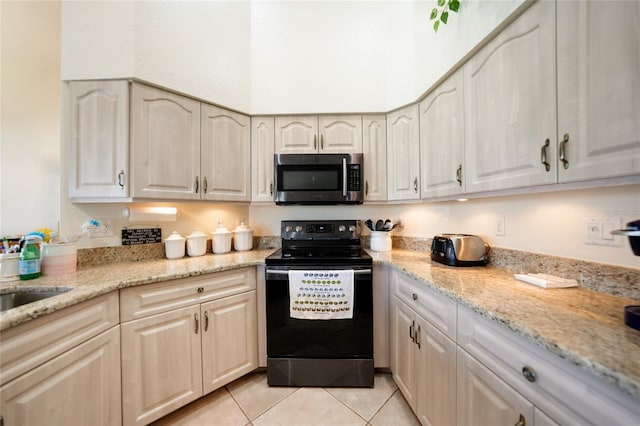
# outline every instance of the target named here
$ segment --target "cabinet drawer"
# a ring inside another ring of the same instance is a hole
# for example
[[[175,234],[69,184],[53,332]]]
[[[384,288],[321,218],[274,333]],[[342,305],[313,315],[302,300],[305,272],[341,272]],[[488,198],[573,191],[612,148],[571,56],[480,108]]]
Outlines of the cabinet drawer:
[[[595,376],[581,370],[574,365],[552,354],[488,319],[474,313],[466,307],[458,306],[458,344],[560,424],[602,425],[607,424],[638,424],[640,420],[640,409],[638,401]],[[530,382],[525,376],[525,370],[536,374],[534,379],[529,373]]]
[[[454,341],[456,340],[456,318],[457,314],[456,309],[457,303],[453,300],[441,295],[401,273],[394,271],[392,277],[393,292],[398,298],[404,302],[424,318]]]
[[[118,295],[116,291],[64,309],[17,326],[2,332],[0,343],[0,384],[4,384],[104,331],[113,326],[118,324]]]
[[[227,271],[211,274],[128,288],[120,290],[121,320],[123,322],[148,316],[191,305],[256,289],[256,276],[254,267]]]

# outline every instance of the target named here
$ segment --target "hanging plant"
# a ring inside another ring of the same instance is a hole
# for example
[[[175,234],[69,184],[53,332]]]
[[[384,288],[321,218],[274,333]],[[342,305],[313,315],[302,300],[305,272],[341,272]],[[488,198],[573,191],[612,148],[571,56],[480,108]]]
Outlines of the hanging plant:
[[[444,24],[447,24],[449,16],[449,11],[458,12],[460,4],[460,0],[437,0],[437,7],[434,7],[431,13],[430,20],[434,21],[433,26],[435,32],[437,32],[441,22]]]

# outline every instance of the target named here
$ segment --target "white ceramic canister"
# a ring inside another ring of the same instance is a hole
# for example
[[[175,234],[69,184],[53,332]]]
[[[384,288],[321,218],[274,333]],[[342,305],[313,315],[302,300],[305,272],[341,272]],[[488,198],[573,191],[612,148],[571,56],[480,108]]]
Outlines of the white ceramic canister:
[[[219,254],[227,253],[231,251],[232,232],[227,229],[222,223],[219,223],[217,229],[212,232],[212,248],[214,253]]]
[[[392,250],[392,242],[390,232],[380,231],[371,231],[371,235],[370,246],[371,250],[381,252],[386,252]]]
[[[251,250],[253,245],[253,230],[248,227],[242,222],[233,230],[233,243],[235,251],[244,251]]]
[[[199,230],[194,231],[186,237],[187,254],[191,257],[201,256],[206,253],[207,235]]]
[[[184,257],[185,253],[185,238],[183,237],[175,231],[165,240],[165,251],[167,259],[178,259]]]
[[[0,254],[0,282],[19,280],[19,253],[7,253],[5,254]]]
[[[41,246],[41,275],[57,275],[76,272],[77,267],[77,243],[60,243],[56,244],[48,243],[43,243]]]

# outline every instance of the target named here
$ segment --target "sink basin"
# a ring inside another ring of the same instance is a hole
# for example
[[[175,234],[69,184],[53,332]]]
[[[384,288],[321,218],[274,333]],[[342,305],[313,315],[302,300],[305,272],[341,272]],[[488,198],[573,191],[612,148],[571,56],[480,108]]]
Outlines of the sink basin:
[[[17,291],[3,294],[0,294],[0,312],[2,312],[27,304],[48,298],[59,295],[71,290],[70,288],[65,288],[61,289],[60,288],[53,290],[46,290],[42,289],[34,290]]]

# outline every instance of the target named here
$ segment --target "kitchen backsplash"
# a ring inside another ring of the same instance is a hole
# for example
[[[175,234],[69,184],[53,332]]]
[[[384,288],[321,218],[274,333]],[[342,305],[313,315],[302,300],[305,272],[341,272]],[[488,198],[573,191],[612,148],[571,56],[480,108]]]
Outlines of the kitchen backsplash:
[[[640,301],[640,269],[635,269],[599,263],[546,255],[511,249],[492,247],[489,253],[489,263],[494,266],[508,269],[516,273],[546,273],[578,280],[583,288]],[[78,266],[82,268],[120,262],[143,261],[165,257],[163,243],[151,244],[78,249]],[[398,236],[392,236],[392,246],[396,249],[404,249],[430,253],[431,238],[417,238]],[[281,246],[280,236],[255,236],[253,245],[255,249],[275,249]],[[364,246],[369,247],[370,237],[366,235],[361,238]],[[211,240],[207,240],[207,253],[212,253]]]

